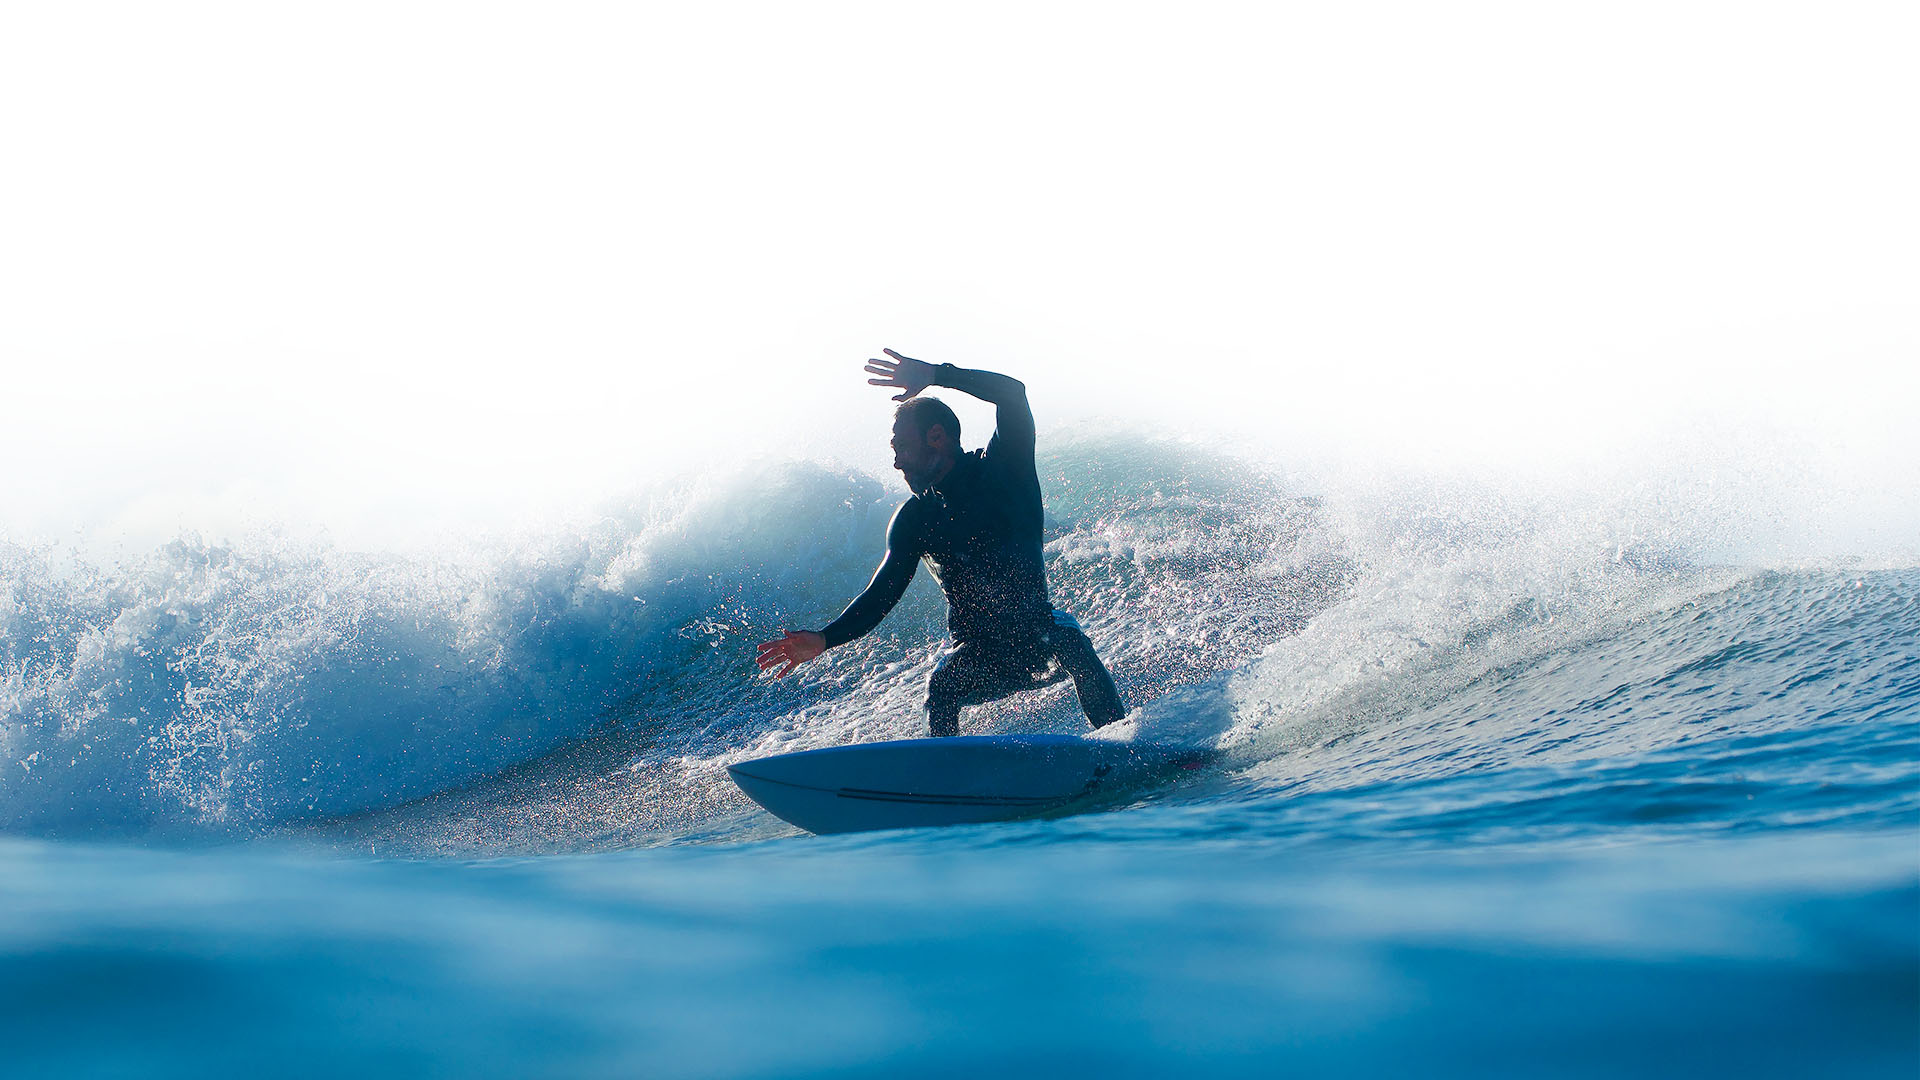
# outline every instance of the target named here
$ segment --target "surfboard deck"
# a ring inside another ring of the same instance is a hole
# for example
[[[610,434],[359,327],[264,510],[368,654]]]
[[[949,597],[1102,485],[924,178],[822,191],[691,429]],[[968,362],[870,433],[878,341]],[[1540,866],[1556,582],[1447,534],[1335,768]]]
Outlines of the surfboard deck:
[[[885,741],[814,749],[746,761],[727,766],[733,781],[753,800],[779,818],[816,834],[989,822],[1076,812],[1094,808],[1144,785],[1202,767],[1216,755],[1214,751],[1051,735],[989,735]]]

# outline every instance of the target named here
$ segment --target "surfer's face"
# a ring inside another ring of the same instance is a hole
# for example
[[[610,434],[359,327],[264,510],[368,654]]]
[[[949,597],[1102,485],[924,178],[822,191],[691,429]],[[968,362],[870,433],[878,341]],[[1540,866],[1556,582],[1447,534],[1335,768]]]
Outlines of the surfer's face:
[[[894,424],[891,444],[894,456],[894,467],[902,473],[911,490],[917,494],[923,492],[939,479],[950,462],[936,443],[944,443],[944,428],[936,424],[932,433],[922,432],[910,417],[899,417]]]

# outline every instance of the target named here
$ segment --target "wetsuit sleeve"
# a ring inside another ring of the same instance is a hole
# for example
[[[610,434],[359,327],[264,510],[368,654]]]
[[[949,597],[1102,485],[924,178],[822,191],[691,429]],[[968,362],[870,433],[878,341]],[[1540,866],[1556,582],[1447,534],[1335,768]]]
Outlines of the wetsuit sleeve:
[[[996,461],[1030,463],[1034,460],[1036,435],[1035,422],[1028,403],[1024,384],[1010,377],[986,371],[957,368],[949,363],[937,366],[934,384],[958,390],[996,405],[996,430],[986,449],[986,458]]]
[[[911,581],[921,554],[921,545],[909,502],[897,510],[888,528],[888,548],[882,562],[866,589],[831,623],[820,631],[829,649],[859,638],[873,630],[898,602]]]

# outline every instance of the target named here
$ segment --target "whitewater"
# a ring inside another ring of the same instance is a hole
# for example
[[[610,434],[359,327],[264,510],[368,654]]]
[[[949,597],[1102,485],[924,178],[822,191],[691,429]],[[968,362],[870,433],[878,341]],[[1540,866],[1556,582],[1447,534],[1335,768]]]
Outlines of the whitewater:
[[[1134,709],[1116,737],[1219,748],[1219,763],[1110,812],[1004,824],[815,839],[761,812],[727,781],[726,764],[773,752],[924,734],[923,685],[944,633],[944,601],[924,573],[880,630],[775,683],[754,676],[754,643],[829,620],[872,574],[899,481],[829,461],[781,457],[667,477],[560,524],[405,551],[354,550],[291,530],[178,539],[107,562],[38,540],[0,543],[0,1026],[13,1061],[44,1075],[203,1075],[207,1070],[430,1075],[874,1076],[1085,1071],[1121,1076],[1412,1071],[1432,1075],[1912,1075],[1920,1044],[1920,564],[1903,555],[1755,553],[1778,511],[1647,484],[1613,493],[1430,480],[1351,483],[1188,438],[1041,433],[1052,598],[1081,621]],[[969,733],[1084,731],[1068,686],[967,710]]]

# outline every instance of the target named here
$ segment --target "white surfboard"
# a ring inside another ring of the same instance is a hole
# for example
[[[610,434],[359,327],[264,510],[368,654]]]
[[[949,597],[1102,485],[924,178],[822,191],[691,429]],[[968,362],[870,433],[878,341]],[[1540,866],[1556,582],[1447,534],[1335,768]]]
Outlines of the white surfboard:
[[[746,761],[727,767],[737,785],[765,809],[789,823],[819,834],[895,828],[988,822],[1072,812],[1097,806],[1145,784],[1206,765],[1214,751],[1087,739],[1061,735],[993,735],[902,740],[829,747]]]

